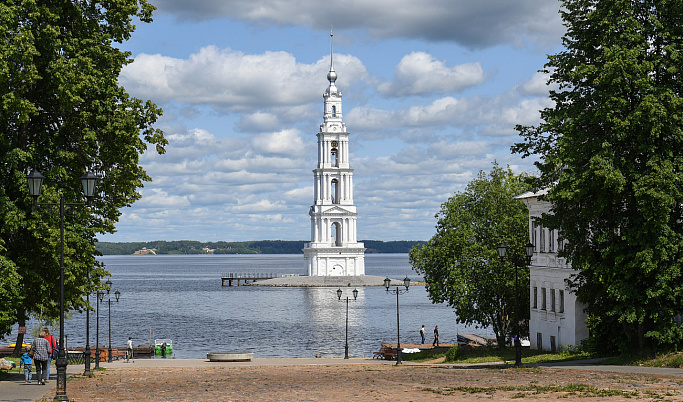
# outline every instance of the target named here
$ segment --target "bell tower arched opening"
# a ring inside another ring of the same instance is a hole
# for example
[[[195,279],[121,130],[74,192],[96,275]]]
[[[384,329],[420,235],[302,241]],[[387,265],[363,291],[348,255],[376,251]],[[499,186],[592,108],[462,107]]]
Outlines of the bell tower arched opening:
[[[336,222],[334,222],[331,226],[331,236],[333,241],[332,242],[333,246],[340,247],[342,246],[342,229],[340,223]]]
[[[339,193],[339,181],[336,179],[332,179],[331,183],[331,187],[332,203],[335,204],[339,204],[339,198],[340,200]]]

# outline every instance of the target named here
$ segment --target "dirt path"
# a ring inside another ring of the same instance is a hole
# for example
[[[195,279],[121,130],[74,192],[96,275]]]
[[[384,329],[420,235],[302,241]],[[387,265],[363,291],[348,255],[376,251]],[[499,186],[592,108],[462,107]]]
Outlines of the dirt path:
[[[111,369],[97,373],[95,378],[74,378],[68,381],[68,396],[74,401],[321,401],[353,399],[363,401],[426,401],[439,400],[478,401],[484,399],[523,401],[553,399],[589,401],[678,401],[683,400],[683,378],[674,376],[632,374],[582,370],[540,368],[526,369],[462,369],[450,367],[427,366],[359,364],[355,365],[223,367],[179,368],[139,368]]]

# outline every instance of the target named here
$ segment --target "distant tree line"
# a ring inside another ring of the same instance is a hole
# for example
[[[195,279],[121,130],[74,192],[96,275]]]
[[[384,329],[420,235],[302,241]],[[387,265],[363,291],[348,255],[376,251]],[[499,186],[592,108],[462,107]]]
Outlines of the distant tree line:
[[[185,240],[175,241],[125,242],[100,242],[96,243],[97,250],[104,255],[130,255],[141,249],[154,249],[156,254],[205,254],[209,253],[218,254],[302,254],[305,241],[262,240],[258,241],[226,242],[222,241],[216,242],[204,242]],[[391,241],[387,242],[374,240],[363,240],[366,248],[366,253],[408,253],[413,246],[422,245],[424,241]]]

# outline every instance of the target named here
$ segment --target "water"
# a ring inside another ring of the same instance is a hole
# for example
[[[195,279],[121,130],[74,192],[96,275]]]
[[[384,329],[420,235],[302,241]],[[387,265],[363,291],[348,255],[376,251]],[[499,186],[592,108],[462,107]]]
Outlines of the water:
[[[336,288],[295,288],[283,287],[221,286],[221,275],[228,272],[295,274],[305,275],[303,255],[161,255],[157,256],[104,256],[99,258],[111,273],[112,288],[111,319],[112,346],[123,348],[131,335],[135,345],[148,343],[155,338],[168,338],[173,340],[174,358],[205,358],[208,351],[243,350],[253,352],[255,357],[312,357],[319,353],[322,357],[344,357],[346,296],[350,297],[348,316],[349,353],[351,357],[371,356],[383,342],[397,343],[396,296],[386,292],[384,287],[360,287],[357,301],[353,301],[352,288],[345,288],[341,303],[337,298]],[[401,343],[419,343],[419,329],[423,323],[427,329],[427,341],[431,343],[434,325],[439,325],[441,343],[454,343],[458,333],[474,333],[485,337],[487,331],[455,323],[455,311],[443,304],[432,304],[423,286],[411,286],[409,292],[399,295]],[[366,274],[401,279],[407,276],[415,281],[421,279],[410,267],[407,254],[366,254]],[[75,313],[64,323],[68,347],[85,346],[85,313]],[[108,344],[108,305],[100,302],[99,344]],[[95,346],[96,330],[96,314],[91,312],[90,344]],[[113,293],[116,289],[122,293],[117,304]],[[95,297],[91,297],[91,305],[96,306]],[[15,329],[9,339],[16,335]]]

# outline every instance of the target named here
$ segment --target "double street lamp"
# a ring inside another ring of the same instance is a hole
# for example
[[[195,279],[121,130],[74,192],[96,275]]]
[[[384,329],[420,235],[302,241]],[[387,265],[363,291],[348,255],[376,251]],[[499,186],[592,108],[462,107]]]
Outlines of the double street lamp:
[[[61,241],[60,252],[60,337],[58,352],[58,357],[56,361],[57,375],[57,383],[55,401],[69,401],[66,392],[66,368],[68,363],[64,346],[65,342],[63,338],[65,334],[64,323],[65,319],[64,302],[64,218],[67,214],[66,209],[71,209],[68,215],[73,217],[75,207],[89,205],[94,193],[95,184],[98,178],[94,173],[87,172],[80,178],[87,203],[66,203],[64,199],[64,194],[60,192],[60,199],[59,203],[39,203],[37,198],[41,195],[42,185],[45,178],[40,172],[33,170],[26,177],[29,189],[29,193],[33,198],[33,205],[34,209],[38,209],[52,216],[58,215],[60,219],[60,236]]]
[[[112,303],[110,292],[112,282],[108,279],[105,283],[107,286],[106,292],[108,305],[109,336],[108,357],[108,362],[111,363],[112,361],[112,355],[111,332],[111,301]],[[114,293],[115,297],[115,301],[118,303],[120,296],[120,291],[116,290]],[[104,297],[105,293],[101,292],[99,295],[99,299],[103,302]]]
[[[515,367],[521,367],[521,345],[519,319],[519,310],[518,295],[519,291],[518,286],[518,273],[519,261],[513,261],[515,268],[515,312],[516,334],[514,343],[515,347]],[[532,243],[528,243],[525,247],[525,251],[527,259],[527,267],[529,266],[534,252],[534,246]],[[501,243],[497,248],[499,257],[501,258],[501,262],[504,260],[507,254],[507,248],[505,244]]]
[[[391,279],[387,277],[384,280],[384,284],[387,293],[396,294],[397,302],[397,344],[396,365],[402,364],[402,358],[401,354],[402,352],[400,342],[400,334],[399,311],[399,295],[407,292],[410,285],[410,280],[407,276],[403,281],[405,289],[400,289],[400,285],[396,285],[396,289],[390,290],[391,284]]]
[[[349,299],[348,294],[345,299],[346,299],[346,327],[345,350],[345,355],[344,359],[349,359],[349,355],[348,352],[349,348],[348,341],[348,321],[349,303]],[[340,302],[343,299],[341,299],[343,291],[342,291],[340,287],[337,291],[337,295]],[[358,295],[358,291],[359,290],[355,289],[352,291],[353,295],[353,300],[356,300]]]

